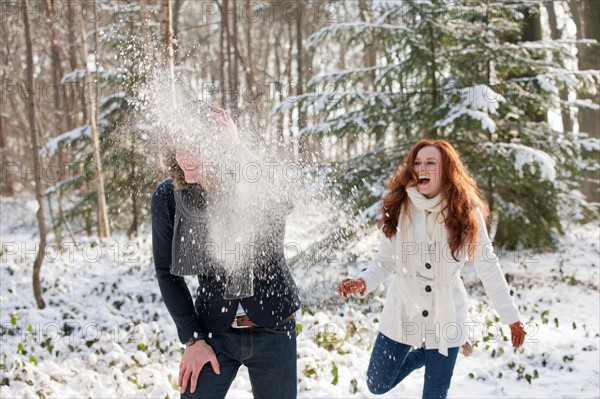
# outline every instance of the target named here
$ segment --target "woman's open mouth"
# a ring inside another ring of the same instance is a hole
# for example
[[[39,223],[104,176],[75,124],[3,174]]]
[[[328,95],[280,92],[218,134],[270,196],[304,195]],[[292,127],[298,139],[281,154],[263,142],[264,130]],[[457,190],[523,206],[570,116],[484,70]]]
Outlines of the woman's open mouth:
[[[426,176],[419,176],[418,179],[418,184],[419,186],[423,186],[427,185],[430,181],[430,178]]]

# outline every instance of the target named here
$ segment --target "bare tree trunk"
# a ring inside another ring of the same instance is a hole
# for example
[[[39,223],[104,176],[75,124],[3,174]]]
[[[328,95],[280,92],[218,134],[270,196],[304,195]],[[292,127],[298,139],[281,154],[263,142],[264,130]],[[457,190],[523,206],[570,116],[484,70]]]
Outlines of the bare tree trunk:
[[[587,39],[594,39],[600,43],[600,2],[595,0],[571,0],[570,4],[574,22],[576,25],[576,36],[578,40]],[[591,137],[600,138],[600,110],[596,110],[579,107],[578,114],[579,131],[586,133]],[[593,46],[578,44],[578,69],[583,71],[588,70],[597,70],[600,63],[600,50],[597,44]],[[600,172],[594,171],[584,173],[582,191],[590,201],[598,201]],[[600,104],[598,91],[594,94],[578,93],[579,99],[586,100],[590,100],[596,105]]]
[[[253,52],[252,39],[252,18],[249,16],[247,16],[246,21],[247,21],[246,28],[246,64],[245,66],[246,82],[249,88],[254,82],[253,73],[253,60],[252,56]],[[250,0],[246,0],[246,7],[249,14],[251,6],[252,5]]]
[[[288,22],[288,47],[286,67],[286,72],[288,83],[289,90],[288,95],[294,95],[291,91],[293,86],[294,81],[292,64],[293,60],[293,37],[292,24]],[[289,141],[291,153],[295,155],[295,148],[294,148],[296,140],[293,139],[293,128],[294,124],[293,117],[293,111],[288,109],[288,123]]]
[[[280,26],[276,26],[271,29],[270,30],[270,26],[269,29],[263,27],[261,31],[262,35],[260,36],[259,43],[265,43],[264,51],[261,60],[266,63],[269,59],[272,46],[270,46],[269,38],[272,31],[280,32]],[[259,63],[260,65],[260,61],[259,59]],[[278,43],[277,41],[276,44]]]
[[[243,111],[245,111],[248,116],[247,118],[251,131],[256,131],[259,125],[259,118],[253,117],[253,116],[258,114],[259,106],[258,92],[255,88],[254,73],[253,53],[255,50],[260,57],[260,53],[258,48],[254,49],[252,39],[252,18],[251,11],[252,3],[250,0],[246,0],[246,16],[245,35],[246,41],[245,45],[246,49],[245,54],[246,59],[240,58],[244,71],[246,87],[240,91],[243,99],[245,102]],[[263,140],[268,140],[268,129],[264,134]],[[236,53],[241,52],[237,48]]]
[[[139,223],[138,220],[138,209],[137,196],[134,192],[131,196],[132,200],[132,212],[133,216],[131,224],[127,232],[128,237],[131,238],[135,234],[137,237]],[[128,178],[131,185],[134,186],[137,179],[136,172],[136,167],[135,162],[132,162],[130,166],[129,174]],[[135,152],[135,138],[131,137],[131,143],[130,150],[132,154]],[[135,134],[131,132],[132,136]]]
[[[527,7],[523,7],[522,11],[524,15],[524,21],[521,33],[521,39],[523,42],[536,41],[542,40],[542,27],[539,6],[535,6],[536,10],[533,10],[534,5]],[[542,122],[547,120],[547,116],[538,109],[534,109],[529,116],[531,121]]]
[[[144,55],[147,48],[149,38],[148,23],[147,0],[140,0],[140,17],[141,21],[140,25],[143,47]]]
[[[371,0],[359,0],[358,4],[360,12],[360,18],[361,22],[365,23],[370,21],[370,18],[368,18],[369,9],[371,8]],[[375,53],[375,49],[373,44],[366,47],[364,55],[364,67],[372,67],[376,65]],[[375,71],[371,71],[366,74],[367,80],[366,78],[365,84],[366,88],[373,88],[376,76]]]
[[[229,8],[229,4],[235,4],[235,0],[230,1],[228,0],[224,0],[223,4],[222,17],[225,23],[224,27],[225,29],[227,47],[226,45],[227,65],[228,77],[227,77],[229,88],[229,92],[230,96],[228,96],[229,102],[228,106],[233,112],[235,116],[236,113],[236,106],[239,98],[238,97],[236,82],[235,56],[234,50],[234,39],[231,30],[231,22],[229,16],[230,11]],[[235,24],[235,20],[232,22]]]
[[[52,67],[54,84],[58,86],[61,84],[61,79],[64,74],[61,62],[60,53],[60,49],[57,43],[57,35],[54,23],[56,20],[55,12],[53,2],[50,0],[46,0],[47,11],[51,22],[48,23],[51,49],[51,54],[53,69]],[[62,102],[61,100],[62,96],[58,94],[57,101],[54,108],[55,126],[61,130],[58,134],[67,130],[64,130],[63,117],[61,108]]]
[[[367,68],[371,68],[376,66],[376,55],[375,44],[372,43],[366,47],[364,54],[364,66]],[[370,22],[369,11],[371,7],[371,0],[359,0],[360,19],[362,23]],[[366,74],[366,79],[364,83],[366,90],[375,90],[375,84],[376,74],[374,69]],[[383,146],[383,142],[385,139],[385,130],[381,130],[374,135],[375,143],[381,143]]]
[[[551,33],[551,38],[554,40],[559,40],[562,35],[562,30],[558,28],[556,12],[553,1],[552,3],[543,3],[547,11],[549,20],[549,26]]]
[[[95,72],[96,84],[99,88],[101,84],[101,77],[99,72],[99,68],[100,64],[99,65],[100,53],[100,45],[98,24],[97,7],[93,7],[94,13],[94,44],[95,52],[94,56]],[[97,103],[95,108],[96,114],[96,121],[99,121],[100,117],[100,105],[101,104]]]
[[[303,45],[302,18],[302,12],[298,12],[296,20],[296,48],[297,52],[296,56],[297,78],[297,93],[300,97],[304,92],[304,76],[303,72],[304,66]],[[307,135],[302,135],[298,143],[299,147],[298,151],[300,159],[303,161],[309,161],[310,156],[309,151],[309,141]],[[298,108],[298,129],[300,133],[307,126],[306,113]],[[297,7],[301,7],[301,3],[296,3]]]
[[[13,113],[18,119],[18,125],[16,126],[21,132],[29,128],[29,124],[26,117],[20,108],[16,96],[7,96],[9,100]],[[25,161],[29,161],[29,159],[25,160],[21,159],[22,156],[25,156],[25,151],[21,150],[30,146],[30,144],[27,138],[31,138],[23,135],[16,135],[17,142],[15,148],[15,153],[13,153],[13,157],[20,160]],[[13,118],[13,125],[15,122]]]
[[[11,159],[8,152],[8,148],[6,144],[5,131],[4,123],[3,122],[4,118],[4,114],[0,113],[0,157],[3,164],[2,183],[4,183],[4,187],[3,185],[5,195],[10,196],[14,196],[14,185],[12,176],[12,172],[6,170],[6,168]]]
[[[220,71],[220,77],[221,85],[220,83],[221,93],[221,107],[223,108],[227,107],[228,102],[227,93],[226,82],[226,78],[228,75],[225,70],[226,66],[226,54],[228,53],[228,49],[226,45],[227,17],[227,15],[225,12],[226,0],[224,0],[222,5],[217,2],[217,4],[220,8],[221,12],[220,41],[220,51],[219,55]]]
[[[279,91],[281,97],[277,100],[282,101],[283,94],[280,90],[282,85],[281,85],[283,78],[281,63],[280,49],[282,49],[281,41],[282,33],[279,28],[275,34],[274,50],[275,64],[275,92]],[[277,118],[276,124],[277,134],[277,138],[280,145],[283,145],[285,140],[284,133],[284,112],[280,112]]]
[[[174,64],[178,66],[179,60],[179,20],[181,8],[183,4],[183,0],[175,0],[173,12],[173,23],[172,21],[173,28],[173,37],[174,39],[173,44]]]
[[[234,81],[233,74],[233,67],[231,57],[232,40],[230,31],[229,10],[228,12],[229,4],[229,0],[223,0],[222,18],[225,24],[224,26],[226,38],[226,51],[227,79],[227,83],[232,86]],[[228,106],[230,109],[234,101],[231,95],[229,95],[228,98],[230,102]],[[230,94],[233,88],[229,87],[228,93]]]
[[[595,0],[571,0],[571,6],[574,19],[577,29],[577,40],[594,39],[600,42],[600,2]],[[592,137],[600,137],[600,111],[584,108],[580,108],[578,113],[579,127],[579,131],[588,133]],[[581,44],[578,44],[578,64],[579,70],[597,70],[600,63],[600,50],[597,45],[593,46]],[[594,95],[580,95],[580,99],[588,99],[597,104],[599,103],[598,94]]]
[[[562,88],[560,91],[559,95],[561,102],[561,117],[563,125],[563,131],[566,133],[573,131],[573,122],[571,118],[571,111],[568,102],[568,89]],[[555,2],[543,3],[547,11],[552,40],[560,40],[562,36],[562,30],[558,28],[555,6]]]
[[[69,37],[69,61],[70,71],[75,71],[77,68],[77,45],[76,28],[75,24],[78,19],[77,17],[73,18],[69,17],[67,21]],[[75,106],[75,94],[71,100],[67,102],[69,111],[66,116],[67,130],[71,130],[76,126],[80,125],[79,120],[78,113]],[[69,15],[73,15],[77,16],[78,12],[76,4],[70,3],[68,4],[69,10]],[[75,9],[71,9],[72,6]]]
[[[85,211],[85,226],[86,234],[89,236],[93,235],[92,234],[93,222],[92,217],[92,213],[89,209]],[[88,180],[89,179],[83,179],[85,192],[89,192],[90,190],[90,184]]]
[[[63,225],[66,229],[73,243],[76,242],[74,234],[69,222],[66,217],[62,203],[62,189],[59,183],[56,186],[57,194],[57,198],[59,210],[60,218]],[[64,161],[62,149],[59,149],[57,153],[59,162],[60,165],[64,165]]]
[[[525,21],[524,22],[521,34],[523,41],[536,41],[542,39],[542,30],[540,12],[539,8],[533,9],[529,7],[527,8],[523,8]]]
[[[12,173],[6,171],[7,163],[12,161],[12,158],[9,153],[9,149],[7,141],[7,126],[4,122],[5,114],[8,119],[8,115],[2,112],[6,110],[7,104],[3,95],[0,100],[0,104],[2,107],[2,111],[0,111],[0,158],[3,164],[2,182],[5,195],[10,196],[14,196],[14,185]],[[2,31],[2,41],[5,47],[2,52],[2,65],[8,65],[9,57],[8,58],[9,50],[9,35],[8,30],[10,26],[6,23],[2,23],[0,27]]]
[[[141,22],[140,27],[141,39],[141,53],[139,69],[141,74],[151,75],[154,71],[156,64],[152,55],[154,49],[152,49],[150,43],[152,38],[148,27],[149,21],[149,16],[147,8],[148,0],[140,0],[140,16]]]
[[[162,47],[161,49],[162,55],[162,66],[167,75],[167,80],[168,78],[171,93],[172,103],[174,107],[176,104],[175,91],[174,86],[175,82],[173,49],[172,6],[172,0],[165,0],[161,2],[160,23],[160,27]]]
[[[46,199],[50,218],[50,228],[54,233],[56,242],[57,242],[59,246],[62,246],[62,241],[63,243],[60,223],[58,223],[54,215],[54,213],[52,205],[51,197],[50,195],[46,195]]]
[[[235,0],[230,3],[233,5],[232,15],[234,16],[234,20],[232,22],[232,27],[233,31],[231,35],[231,43],[230,50],[233,50],[233,77],[232,81],[234,86],[234,92],[236,93],[235,104],[232,110],[235,117],[239,116],[239,111],[238,107],[241,93],[241,90],[239,82],[239,73],[240,55],[238,51],[238,44],[237,42],[238,38],[238,34],[237,5],[237,1]]]
[[[98,234],[101,239],[106,239],[110,237],[110,232],[104,184],[104,179],[102,169],[102,163],[99,145],[99,135],[96,117],[96,105],[93,100],[95,97],[92,91],[92,79],[90,71],[87,64],[88,49],[87,42],[85,25],[83,15],[83,9],[81,5],[78,15],[81,33],[82,47],[83,65],[85,73],[85,87],[87,88],[88,100],[86,101],[87,115],[92,133],[93,156],[96,170],[95,171],[97,180],[96,184],[98,208]]]
[[[249,70],[252,75],[252,66],[245,61],[241,50],[238,41],[237,7],[237,1],[226,2],[233,5],[232,10],[227,10],[228,6],[224,4],[223,9],[227,11],[223,17],[227,19],[226,21],[227,45],[228,49],[227,53],[228,61],[228,65],[230,102],[229,106],[233,115],[234,119],[238,117],[240,113],[240,106],[241,96],[243,89],[240,84],[240,75],[239,66],[241,65],[245,73]],[[233,22],[228,15],[230,13],[234,15]]]
[[[37,306],[41,309],[45,308],[45,303],[42,296],[40,274],[47,242],[47,235],[45,222],[43,198],[43,182],[41,176],[41,162],[39,150],[34,99],[34,73],[33,54],[30,25],[29,20],[29,0],[23,0],[22,4],[26,47],[27,55],[27,65],[26,69],[27,77],[27,84],[29,88],[27,98],[28,118],[32,144],[32,153],[34,162],[35,184],[35,194],[38,205],[38,209],[36,213],[40,237],[40,241],[38,250],[33,267],[33,290]]]

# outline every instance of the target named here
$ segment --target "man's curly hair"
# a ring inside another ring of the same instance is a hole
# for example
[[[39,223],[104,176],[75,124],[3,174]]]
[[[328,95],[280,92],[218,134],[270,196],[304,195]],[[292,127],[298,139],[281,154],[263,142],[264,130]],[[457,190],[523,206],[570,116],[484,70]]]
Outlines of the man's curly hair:
[[[178,164],[176,160],[175,151],[174,149],[168,149],[166,156],[166,162],[170,177],[171,177],[173,182],[175,190],[184,190],[190,188],[191,184],[185,181],[184,172]]]

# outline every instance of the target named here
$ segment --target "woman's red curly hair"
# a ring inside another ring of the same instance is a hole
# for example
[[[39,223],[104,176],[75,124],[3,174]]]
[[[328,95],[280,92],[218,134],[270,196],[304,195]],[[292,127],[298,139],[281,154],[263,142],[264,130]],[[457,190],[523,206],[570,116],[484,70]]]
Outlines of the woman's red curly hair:
[[[478,223],[477,218],[473,210],[478,206],[482,213],[487,219],[487,208],[481,197],[475,181],[469,175],[457,152],[451,144],[444,140],[421,140],[415,144],[405,158],[397,173],[392,176],[387,182],[388,193],[384,196],[379,224],[386,237],[391,238],[396,234],[400,213],[404,212],[408,217],[408,196],[406,188],[417,183],[417,177],[414,165],[418,153],[423,147],[431,146],[439,149],[442,155],[442,185],[441,194],[446,203],[442,210],[449,237],[449,245],[454,259],[458,261],[460,251],[467,245],[468,256],[471,260],[475,252]]]

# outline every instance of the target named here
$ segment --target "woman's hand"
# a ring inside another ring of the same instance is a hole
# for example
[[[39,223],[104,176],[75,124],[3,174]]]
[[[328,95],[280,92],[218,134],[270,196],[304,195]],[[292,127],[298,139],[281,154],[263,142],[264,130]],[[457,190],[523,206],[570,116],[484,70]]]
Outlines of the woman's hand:
[[[213,349],[203,340],[199,340],[186,348],[181,361],[178,380],[178,384],[181,388],[182,393],[186,392],[187,387],[191,377],[190,393],[194,393],[196,388],[198,377],[203,367],[206,363],[210,362],[215,373],[220,375],[220,367]]]
[[[365,281],[361,278],[362,279],[345,279],[340,282],[337,288],[338,293],[342,298],[346,298],[350,295],[357,294],[364,296],[366,291],[366,285]]]
[[[519,321],[509,325],[511,330],[511,335],[512,343],[513,347],[517,348],[521,346],[524,342],[525,336],[526,336],[526,332],[521,321]]]

